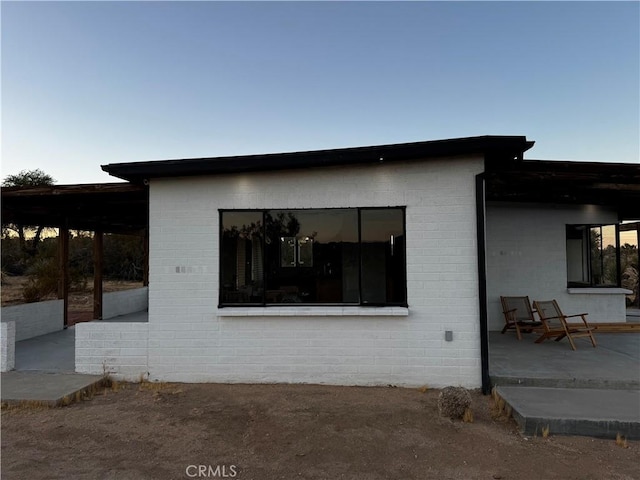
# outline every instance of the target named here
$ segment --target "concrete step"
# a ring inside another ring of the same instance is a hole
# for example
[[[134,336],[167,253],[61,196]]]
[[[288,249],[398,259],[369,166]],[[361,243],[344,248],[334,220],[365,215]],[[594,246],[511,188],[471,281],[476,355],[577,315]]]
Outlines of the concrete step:
[[[104,379],[99,375],[92,375],[38,372],[16,371],[1,373],[1,402],[8,405],[31,404],[54,407],[66,405],[82,397],[83,393],[88,392],[100,385]]]
[[[553,372],[542,371],[537,376],[535,372],[529,372],[525,374],[509,374],[505,373],[497,374],[490,374],[491,386],[501,387],[505,386],[557,388],[596,389],[631,390],[640,390],[640,377],[635,378],[611,377],[613,376],[605,377],[596,375],[588,376],[581,372],[579,377],[566,372],[559,371]]]
[[[498,386],[496,392],[512,410],[513,416],[524,434],[541,436],[544,429],[548,427],[550,435],[574,435],[598,437],[615,439],[618,433],[629,440],[640,439],[640,389],[627,390],[534,387],[516,386]]]

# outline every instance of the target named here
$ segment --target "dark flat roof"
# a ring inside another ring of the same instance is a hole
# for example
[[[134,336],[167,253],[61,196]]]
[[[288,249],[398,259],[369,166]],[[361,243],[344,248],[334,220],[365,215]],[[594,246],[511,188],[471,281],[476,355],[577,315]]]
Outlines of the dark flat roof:
[[[534,144],[525,137],[499,136],[486,136],[403,144],[305,152],[112,164],[101,167],[112,175],[130,180],[135,183],[60,185],[45,187],[20,187],[2,188],[2,223],[17,223],[58,227],[66,220],[69,228],[83,230],[100,230],[116,233],[137,233],[147,228],[148,208],[148,187],[142,184],[145,179],[159,177],[230,173],[354,164],[374,164],[380,162],[423,160],[431,158],[475,154],[483,155],[485,160],[486,200],[493,201],[531,202],[566,204],[595,204],[608,206],[617,210],[620,219],[640,220],[640,164],[536,160],[522,160],[523,153]]]
[[[212,157],[109,164],[101,166],[103,170],[116,177],[137,183],[153,178],[204,175],[264,171],[359,164],[373,164],[382,162],[425,160],[430,158],[476,154],[500,163],[522,158],[524,152],[532,147],[534,142],[527,140],[525,136],[479,136],[443,140],[337,149],[237,156]]]

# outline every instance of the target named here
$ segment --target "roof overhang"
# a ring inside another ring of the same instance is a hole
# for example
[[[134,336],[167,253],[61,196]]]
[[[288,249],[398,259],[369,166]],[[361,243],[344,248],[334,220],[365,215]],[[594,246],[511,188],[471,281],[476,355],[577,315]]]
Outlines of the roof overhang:
[[[640,220],[640,164],[560,161],[523,160],[523,153],[534,144],[522,136],[483,136],[424,142],[304,152],[111,164],[103,166],[103,170],[134,183],[67,185],[44,187],[15,187],[2,189],[2,222],[57,227],[66,223],[69,228],[83,230],[99,230],[116,233],[143,231],[148,225],[148,188],[145,181],[153,178],[252,172],[303,168],[405,161],[422,161],[438,158],[479,155],[485,159],[486,200],[493,201],[604,205],[615,208],[621,220]]]
[[[1,188],[2,204],[2,225],[13,223],[17,224],[50,227],[66,226],[71,229],[117,233],[142,233],[148,226],[148,186],[125,183],[109,183],[107,184],[88,184],[29,187],[5,187]]]
[[[616,209],[621,220],[640,220],[640,164],[632,164],[592,162],[524,160],[498,165],[487,163],[485,173],[487,200],[567,204],[590,204],[608,206]]]
[[[469,155],[479,155],[498,163],[508,162],[522,158],[524,152],[532,147],[534,143],[523,136],[479,136],[453,139],[397,144],[325,150],[239,156],[200,158],[109,164],[101,166],[103,170],[116,177],[136,183],[142,183],[153,178],[190,176],[265,171],[363,164],[375,164],[380,162],[417,161],[435,158]]]

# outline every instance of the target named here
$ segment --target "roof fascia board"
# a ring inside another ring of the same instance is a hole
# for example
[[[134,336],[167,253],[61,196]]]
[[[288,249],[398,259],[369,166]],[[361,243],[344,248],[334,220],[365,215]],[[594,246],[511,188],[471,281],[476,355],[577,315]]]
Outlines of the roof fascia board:
[[[332,166],[416,160],[422,160],[431,158],[474,154],[478,154],[504,161],[511,161],[522,157],[523,152],[532,147],[534,142],[529,141],[523,136],[482,136],[421,142],[314,151],[203,158],[108,164],[101,166],[103,170],[114,176],[131,181],[139,182],[150,178],[250,172]]]

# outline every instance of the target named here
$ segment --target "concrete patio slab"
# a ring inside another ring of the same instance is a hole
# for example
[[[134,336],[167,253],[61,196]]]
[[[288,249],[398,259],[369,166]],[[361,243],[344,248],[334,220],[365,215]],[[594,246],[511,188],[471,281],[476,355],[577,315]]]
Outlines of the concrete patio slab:
[[[75,399],[76,394],[91,390],[103,381],[103,377],[98,375],[67,374],[63,373],[23,372],[14,371],[0,374],[1,390],[0,396],[3,404],[12,405],[26,403],[34,403],[49,406],[63,406]]]
[[[551,435],[580,435],[613,438],[619,433],[629,439],[640,439],[640,333],[596,333],[597,348],[593,348],[588,340],[580,339],[576,340],[577,350],[573,352],[566,341],[548,341],[535,345],[536,334],[526,334],[520,342],[514,335],[489,332],[489,372],[492,385],[513,411],[513,415],[524,433],[528,435],[542,435],[542,429],[548,427]]]
[[[596,334],[597,347],[593,348],[587,339],[576,339],[577,351],[572,351],[566,340],[560,342],[546,341],[540,344],[534,344],[536,334],[526,334],[520,342],[513,333],[489,332],[489,374],[493,385],[514,385],[538,387],[555,387],[617,389],[640,389],[640,333],[620,333]]]
[[[73,326],[67,329],[17,342],[15,348],[15,371],[36,371],[54,373],[71,373],[75,372],[75,330]]]
[[[497,392],[513,410],[513,415],[525,435],[541,435],[544,428],[548,427],[551,435],[578,435],[608,438],[616,438],[617,433],[628,439],[640,439],[640,390],[617,390],[504,386],[497,388]]]

